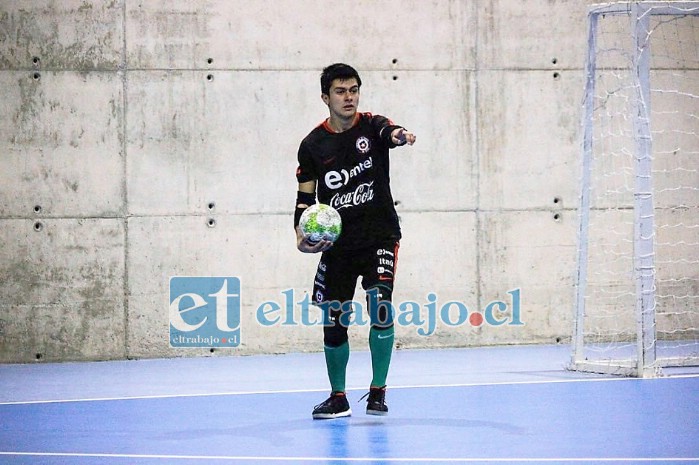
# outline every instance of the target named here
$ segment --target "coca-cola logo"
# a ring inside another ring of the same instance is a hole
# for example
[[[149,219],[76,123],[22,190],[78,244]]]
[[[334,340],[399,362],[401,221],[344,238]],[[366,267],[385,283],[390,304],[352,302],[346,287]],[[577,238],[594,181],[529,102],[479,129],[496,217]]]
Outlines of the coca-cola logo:
[[[344,208],[357,206],[368,202],[372,200],[374,196],[373,185],[373,181],[369,183],[363,183],[357,186],[354,191],[352,191],[341,193],[336,193],[330,200],[330,205],[337,210]]]

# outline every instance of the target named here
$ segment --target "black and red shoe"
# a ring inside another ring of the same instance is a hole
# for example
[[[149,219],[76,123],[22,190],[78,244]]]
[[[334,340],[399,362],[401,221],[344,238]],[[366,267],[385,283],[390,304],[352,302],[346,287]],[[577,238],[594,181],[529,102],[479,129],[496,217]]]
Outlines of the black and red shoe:
[[[388,408],[385,402],[386,385],[382,387],[371,387],[369,393],[362,397],[363,398],[368,396],[366,413],[370,415],[379,415],[383,416],[388,414]]]
[[[315,406],[312,415],[314,419],[331,419],[350,416],[351,414],[351,409],[344,392],[333,392],[329,398],[322,403]]]

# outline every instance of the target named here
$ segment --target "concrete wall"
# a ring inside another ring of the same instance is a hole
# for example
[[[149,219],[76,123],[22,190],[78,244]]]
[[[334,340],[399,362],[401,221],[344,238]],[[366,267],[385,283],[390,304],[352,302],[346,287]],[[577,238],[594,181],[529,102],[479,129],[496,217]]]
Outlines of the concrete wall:
[[[418,134],[417,145],[393,152],[392,181],[404,232],[395,300],[424,302],[428,293],[435,293],[441,302],[459,300],[475,311],[498,299],[513,306],[511,290],[520,289],[522,326],[439,326],[430,338],[417,335],[414,328],[398,328],[398,347],[429,347],[566,341],[571,332],[578,168],[580,103],[582,95],[587,3],[576,0],[510,0],[266,1],[1,0],[0,11],[0,361],[109,359],[212,354],[208,349],[174,350],[168,344],[168,277],[209,275],[240,276],[243,288],[242,345],[216,353],[241,354],[320,350],[320,327],[262,327],[254,321],[257,306],[291,288],[303,294],[310,286],[318,257],[297,253],[291,227],[298,142],[328,113],[320,99],[318,76],[323,66],[340,60],[359,68],[363,81],[361,110],[388,115]],[[352,347],[366,348],[366,326],[352,329]]]

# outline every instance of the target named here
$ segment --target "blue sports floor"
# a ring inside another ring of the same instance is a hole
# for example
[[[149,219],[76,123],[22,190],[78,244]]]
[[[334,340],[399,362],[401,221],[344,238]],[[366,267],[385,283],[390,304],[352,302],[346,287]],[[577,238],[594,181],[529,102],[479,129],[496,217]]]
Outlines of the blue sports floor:
[[[347,419],[312,421],[310,410],[328,396],[328,387],[322,353],[310,354],[25,365],[0,365],[0,464],[251,464],[526,463],[699,463],[699,375],[695,371],[649,380],[604,377],[564,371],[569,355],[569,346],[527,346],[440,350],[402,350],[394,353],[387,395],[389,417],[366,416],[364,401],[358,402],[371,378],[369,353],[353,351],[348,370],[348,394],[354,415]]]

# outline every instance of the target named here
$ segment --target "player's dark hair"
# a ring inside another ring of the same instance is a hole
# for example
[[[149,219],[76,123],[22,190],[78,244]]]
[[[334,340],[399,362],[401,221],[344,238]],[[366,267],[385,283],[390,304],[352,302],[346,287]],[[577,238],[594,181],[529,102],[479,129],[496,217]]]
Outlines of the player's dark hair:
[[[323,69],[320,80],[322,94],[329,94],[331,85],[335,79],[344,80],[355,78],[360,88],[362,83],[358,73],[353,67],[343,63],[335,63]]]

